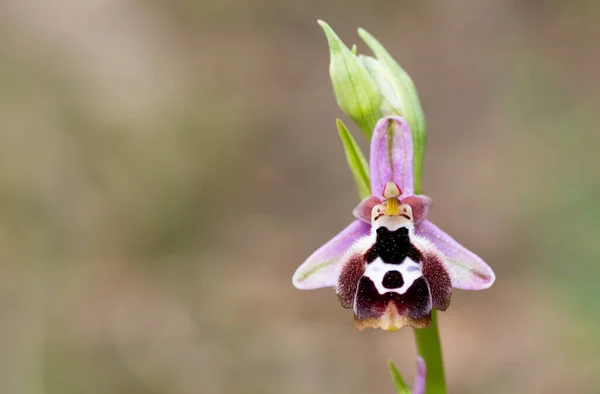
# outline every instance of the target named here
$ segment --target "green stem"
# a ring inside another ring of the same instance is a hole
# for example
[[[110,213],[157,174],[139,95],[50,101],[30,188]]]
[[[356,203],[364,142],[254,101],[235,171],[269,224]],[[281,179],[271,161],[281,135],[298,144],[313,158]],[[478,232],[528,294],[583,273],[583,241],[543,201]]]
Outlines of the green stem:
[[[426,381],[426,394],[446,394],[446,386],[440,339],[437,321],[437,312],[434,308],[432,311],[432,324],[427,328],[414,330],[417,349],[419,354],[425,361],[427,370]]]

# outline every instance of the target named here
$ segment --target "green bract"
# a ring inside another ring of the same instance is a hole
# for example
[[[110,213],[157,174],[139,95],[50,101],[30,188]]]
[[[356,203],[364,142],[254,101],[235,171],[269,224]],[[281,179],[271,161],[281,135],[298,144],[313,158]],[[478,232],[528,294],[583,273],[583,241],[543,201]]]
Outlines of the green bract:
[[[375,82],[364,67],[360,64],[357,57],[339,38],[330,26],[322,21],[318,21],[323,29],[327,38],[330,51],[330,75],[337,102],[342,109],[360,128],[370,141],[373,129],[377,122],[382,116],[380,108],[381,104],[381,95]]]
[[[358,34],[374,53],[375,57],[361,55],[357,55],[355,47],[351,50],[344,44],[330,27],[324,21],[318,21],[326,34],[329,44],[331,61],[330,66],[330,73],[335,95],[338,103],[344,112],[356,123],[366,136],[370,139],[373,128],[379,118],[394,115],[399,115],[406,119],[413,135],[415,179],[415,192],[420,193],[420,183],[425,143],[425,122],[423,113],[416,89],[411,78],[376,39],[363,29],[358,29]]]
[[[389,359],[388,362],[389,367],[392,378],[397,394],[411,394],[411,392],[400,372],[395,365],[391,359]]]
[[[408,123],[413,136],[415,179],[419,184],[415,184],[415,192],[420,193],[420,184],[425,144],[425,119],[418,95],[412,79],[377,40],[364,29],[358,28],[358,34],[374,53],[376,59],[363,56],[362,63],[372,65],[367,69],[377,82],[383,98],[382,112],[384,116],[393,115],[399,115],[405,118]],[[379,68],[373,65],[378,64]]]
[[[371,195],[369,181],[369,166],[360,148],[346,127],[341,120],[337,119],[336,122],[341,140],[343,144],[349,168],[350,168],[357,186],[360,198],[364,199]]]

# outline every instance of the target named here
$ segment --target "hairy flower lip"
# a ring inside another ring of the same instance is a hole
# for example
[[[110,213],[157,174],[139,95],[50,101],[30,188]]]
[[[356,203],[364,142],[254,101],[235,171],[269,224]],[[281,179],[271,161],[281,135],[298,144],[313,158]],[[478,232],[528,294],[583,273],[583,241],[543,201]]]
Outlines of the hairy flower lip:
[[[372,195],[359,203],[352,213],[357,219],[330,241],[313,253],[298,269],[293,277],[293,284],[300,289],[311,289],[336,286],[340,271],[340,262],[345,253],[357,241],[370,233],[370,215],[372,207],[383,202],[382,194],[388,182],[395,182],[403,193],[400,197],[401,203],[410,205],[413,212],[416,234],[432,243],[445,258],[444,265],[450,276],[452,287],[469,290],[482,290],[490,287],[495,281],[495,274],[484,261],[425,218],[432,205],[431,199],[427,196],[414,194],[413,159],[413,148],[411,131],[405,119],[396,115],[379,119],[373,133],[370,152],[370,186]]]

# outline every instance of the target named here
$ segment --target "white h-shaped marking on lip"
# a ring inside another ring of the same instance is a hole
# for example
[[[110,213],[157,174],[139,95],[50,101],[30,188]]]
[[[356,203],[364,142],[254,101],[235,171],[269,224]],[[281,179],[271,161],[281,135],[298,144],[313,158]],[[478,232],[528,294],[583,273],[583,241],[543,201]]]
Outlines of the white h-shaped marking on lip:
[[[372,280],[379,294],[383,294],[389,292],[394,292],[400,294],[404,294],[411,287],[415,280],[423,276],[421,266],[408,257],[400,264],[390,264],[386,263],[378,256],[374,261],[367,265],[365,272],[363,276],[367,277]],[[390,271],[396,271],[400,272],[404,283],[400,288],[392,289],[385,288],[382,284],[385,274]]]

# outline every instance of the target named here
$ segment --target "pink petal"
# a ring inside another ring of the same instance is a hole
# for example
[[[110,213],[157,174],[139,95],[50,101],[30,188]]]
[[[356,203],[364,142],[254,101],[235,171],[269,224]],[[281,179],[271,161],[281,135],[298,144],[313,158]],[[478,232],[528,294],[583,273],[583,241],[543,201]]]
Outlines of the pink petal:
[[[325,287],[332,287],[336,285],[339,273],[339,260],[356,240],[370,233],[370,224],[357,220],[353,222],[332,239],[312,254],[296,271],[293,277],[293,283],[296,288],[301,289],[313,289]]]
[[[412,394],[424,394],[426,385],[426,365],[424,359],[418,355],[417,360],[417,373],[415,377],[412,389]]]
[[[353,215],[358,219],[362,221],[371,224],[371,213],[374,206],[381,203],[384,200],[380,197],[372,196],[365,199],[359,203],[353,211]]]
[[[373,196],[381,196],[387,182],[393,181],[399,186],[404,195],[414,195],[413,168],[413,147],[411,131],[407,123],[403,118],[396,116],[391,116],[380,119],[376,126],[371,140],[370,163],[370,169],[371,191]],[[393,127],[388,131],[390,125]]]
[[[480,258],[472,252],[462,246],[455,240],[428,220],[424,220],[416,229],[416,233],[430,240],[440,251],[446,258],[446,267],[450,276],[453,287],[468,290],[479,290],[488,288],[495,282],[495,275],[491,268]]]
[[[410,205],[412,210],[413,217],[415,225],[418,225],[424,220],[431,208],[433,203],[432,199],[424,195],[416,195],[412,196],[401,198],[402,203]]]

